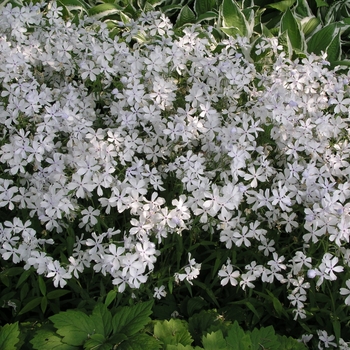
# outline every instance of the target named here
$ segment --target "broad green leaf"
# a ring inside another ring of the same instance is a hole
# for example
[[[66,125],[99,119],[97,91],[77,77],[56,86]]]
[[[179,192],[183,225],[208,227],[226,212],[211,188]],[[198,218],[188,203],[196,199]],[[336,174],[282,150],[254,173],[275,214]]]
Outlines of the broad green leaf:
[[[95,325],[95,332],[99,334],[102,334],[106,339],[112,331],[112,316],[110,312],[104,304],[103,304],[98,303],[95,307],[92,313],[91,317]]]
[[[309,36],[313,32],[319,27],[321,23],[320,19],[316,17],[311,17],[313,18],[306,18],[306,21],[302,21],[302,29],[305,36],[305,37]]]
[[[282,336],[277,335],[278,343],[280,347],[280,349],[287,350],[307,350],[307,347],[302,343],[297,341],[297,340],[290,337]]]
[[[130,307],[126,306],[119,309],[112,319],[112,325],[114,333],[121,333],[126,335],[131,336],[135,334],[141,330],[150,320],[149,316],[152,312],[153,301],[149,301],[147,302],[140,303]]]
[[[249,335],[245,333],[241,327],[239,325],[237,321],[235,321],[233,325],[230,326],[227,337],[226,336],[227,347],[231,350],[245,350],[250,349],[251,345],[251,340]]]
[[[84,349],[89,349],[94,350],[92,349],[105,350],[111,350],[113,345],[114,344],[109,343],[109,341],[101,334],[94,334],[89,337],[89,338],[84,344]]]
[[[251,345],[251,349],[254,350],[258,350],[266,348],[266,349],[273,350],[281,350],[280,343],[279,345],[278,339],[272,326],[270,326],[266,328],[261,328],[259,329],[255,328],[252,332],[248,332],[248,334],[250,333]]]
[[[130,338],[129,338],[118,345],[117,349],[120,350],[152,350],[156,350],[161,348],[162,347],[160,341],[146,334],[137,334]]]
[[[209,333],[202,337],[202,343],[205,350],[225,350],[227,349],[227,345],[222,332],[223,331],[219,330],[218,331],[210,333],[209,335]]]
[[[323,7],[323,6],[327,7],[329,6],[327,2],[323,0],[316,0],[316,6],[319,7]]]
[[[308,4],[307,0],[297,0],[297,4],[295,8],[294,7],[295,14],[299,15],[302,18],[310,17],[313,16],[313,13]]]
[[[47,294],[47,298],[51,300],[52,299],[60,298],[60,297],[65,295],[71,292],[67,290],[55,290],[53,291],[52,291]]]
[[[33,309],[39,305],[41,304],[42,297],[37,297],[29,302],[19,311],[19,315],[21,315]]]
[[[56,334],[53,330],[43,329],[39,329],[36,333],[34,337],[30,340],[30,342],[33,346],[34,349],[39,350],[79,350],[80,348],[67,344],[66,344],[62,342],[62,338]]]
[[[6,275],[11,276],[16,276],[23,273],[24,269],[21,267],[14,267],[10,268],[6,270],[5,271]]]
[[[324,27],[319,31],[314,34],[313,35],[307,42],[307,50],[309,53],[313,53],[317,55],[320,55],[322,51],[326,52],[325,51],[339,31],[336,24],[334,23]]]
[[[181,344],[176,344],[178,345],[167,345],[166,350],[196,350],[197,348],[198,347],[194,348],[190,345],[187,345],[185,346]],[[202,349],[204,348],[200,348],[198,349]]]
[[[19,337],[20,331],[19,332],[18,322],[10,324],[5,324],[4,326],[0,328],[0,349],[9,350],[15,350],[17,349],[16,345],[19,341]]]
[[[283,0],[285,1],[281,1],[276,3],[273,3],[269,4],[265,7],[269,8],[273,8],[278,10],[282,12],[284,12],[292,6],[293,6],[296,0]]]
[[[232,0],[224,0],[222,6],[223,28],[221,28],[226,34],[234,36],[238,35],[243,36],[247,36],[248,32],[247,28],[248,26],[247,22],[244,15],[241,10],[238,6],[236,2]]]
[[[302,36],[300,32],[299,26],[291,11],[287,9],[282,17],[281,22],[281,32],[283,32],[287,31],[288,36],[292,46],[294,48],[302,50],[303,46],[303,40]]]
[[[194,9],[197,15],[198,16],[199,16],[207,12],[211,11],[215,8],[216,4],[216,0],[195,0],[194,5]]]
[[[335,36],[330,44],[327,48],[326,53],[327,51],[327,60],[331,63],[337,61],[339,61],[341,57],[341,50],[340,33],[337,33],[339,34]]]
[[[192,341],[193,341],[189,332],[185,325],[181,320],[177,319],[172,319],[169,321],[166,320],[162,321],[157,321],[154,327],[154,335],[162,342],[166,345],[170,344],[171,345],[176,345],[180,343],[185,346],[187,345],[191,345]]]
[[[59,2],[63,5],[69,10],[80,10],[86,12],[88,11],[88,5],[84,1],[76,0],[59,0]]]
[[[234,36],[238,35],[243,36],[247,36],[248,32],[248,25],[243,13],[234,0],[224,0],[222,4],[222,9],[223,27],[222,29],[226,34]]]
[[[195,23],[196,19],[196,17],[194,13],[189,7],[190,6],[187,5],[183,6],[176,21],[176,25],[175,26],[179,28],[180,27],[187,24]]]
[[[209,11],[203,14],[199,15],[196,22],[199,23],[202,21],[207,20],[217,19],[218,18],[218,14],[212,11]]]
[[[93,7],[88,10],[88,12],[89,16],[93,16],[97,19],[101,19],[104,17],[116,14],[119,14],[122,10],[122,8],[115,4],[109,3],[104,3],[106,4],[101,4]]]
[[[87,315],[81,311],[73,310],[69,310],[49,317],[50,321],[52,321],[59,335],[63,337],[63,342],[71,345],[78,346],[82,346],[87,339],[93,334],[95,333],[96,326],[93,321],[92,318]]]

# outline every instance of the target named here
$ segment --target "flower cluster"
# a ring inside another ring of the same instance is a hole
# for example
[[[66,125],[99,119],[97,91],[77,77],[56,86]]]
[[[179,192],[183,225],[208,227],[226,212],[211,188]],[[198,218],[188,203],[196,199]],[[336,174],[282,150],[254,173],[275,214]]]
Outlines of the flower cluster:
[[[25,269],[33,268],[40,274],[53,279],[54,286],[64,287],[69,279],[78,277],[88,268],[111,278],[121,294],[127,288],[137,289],[149,281],[155,269],[162,245],[171,235],[185,236],[196,229],[213,238],[227,253],[223,267],[216,273],[223,286],[229,284],[244,291],[262,284],[285,286],[295,319],[306,319],[310,288],[319,289],[349,273],[350,261],[349,237],[350,233],[349,130],[348,126],[350,98],[349,75],[328,69],[325,57],[308,56],[300,61],[288,59],[274,39],[265,39],[256,52],[266,64],[258,70],[249,55],[250,46],[244,38],[228,39],[218,43],[210,31],[196,26],[185,27],[182,37],[176,36],[169,20],[159,13],[149,12],[129,24],[121,24],[121,36],[111,39],[105,24],[93,22],[87,18],[79,24],[62,21],[58,7],[54,3],[44,10],[38,5],[20,8],[5,5],[0,13],[0,78],[1,84],[0,115],[1,147],[0,207],[12,218],[0,223],[0,252],[2,259],[23,264]],[[189,264],[179,271],[171,271],[176,281],[191,281],[200,275],[201,263],[188,255]],[[54,246],[63,240],[68,241],[67,262],[61,261]],[[154,295],[158,298],[166,295],[165,286],[157,286]],[[350,290],[343,287],[337,290],[340,297],[350,294]],[[319,330],[321,346],[325,333]]]

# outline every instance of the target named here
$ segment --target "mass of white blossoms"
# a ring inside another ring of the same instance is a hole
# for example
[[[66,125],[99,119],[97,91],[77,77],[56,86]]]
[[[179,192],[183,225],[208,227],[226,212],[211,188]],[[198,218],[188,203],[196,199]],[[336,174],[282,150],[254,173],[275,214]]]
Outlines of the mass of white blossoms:
[[[284,285],[296,320],[305,318],[311,283],[319,290],[328,281],[344,279],[343,287],[336,292],[350,306],[350,251],[348,247],[350,232],[350,180],[349,113],[350,99],[349,74],[329,69],[326,57],[309,56],[293,61],[287,57],[275,39],[264,39],[255,52],[244,38],[228,39],[217,42],[211,31],[194,25],[185,28],[181,36],[176,36],[169,20],[158,12],[149,12],[128,24],[119,23],[121,35],[111,39],[105,24],[87,19],[76,24],[61,19],[60,9],[53,3],[44,11],[37,5],[18,8],[7,5],[0,10],[0,133],[0,210],[4,213],[0,225],[0,252],[2,259],[23,264],[25,269],[33,268],[40,274],[52,279],[55,286],[64,287],[69,279],[78,277],[88,268],[111,278],[121,293],[127,288],[137,289],[148,281],[156,266],[164,240],[171,235],[188,235],[194,227],[211,235],[221,248],[237,252],[235,262],[230,257],[216,274],[223,284],[247,290],[261,283]],[[200,275],[201,263],[188,254],[189,264],[174,272],[176,281],[191,281]],[[56,248],[65,240],[69,246],[67,260],[62,262]],[[165,287],[155,289],[157,298],[166,294]],[[261,57],[261,65],[253,64],[252,54]],[[327,345],[320,337],[320,348]]]

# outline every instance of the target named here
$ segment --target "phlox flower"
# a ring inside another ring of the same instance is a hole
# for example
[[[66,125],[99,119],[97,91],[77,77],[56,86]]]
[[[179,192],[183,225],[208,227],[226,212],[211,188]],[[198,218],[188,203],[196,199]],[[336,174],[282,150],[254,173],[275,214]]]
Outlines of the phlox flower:
[[[344,301],[346,305],[350,305],[350,280],[348,280],[344,283],[346,283],[347,288],[340,288],[340,294],[344,296],[347,296]]]
[[[60,265],[59,261],[55,260],[56,261],[50,262],[48,263],[47,268],[48,274],[47,272],[46,277],[50,278],[53,277],[53,282],[55,287],[57,288],[59,284],[62,289],[67,283],[66,279],[70,279],[72,277],[71,274],[62,267]]]
[[[153,297],[159,299],[163,298],[161,297],[166,297],[167,294],[165,290],[165,286],[163,285],[162,284],[159,288],[157,287],[154,288],[154,292]]]
[[[221,285],[223,286],[227,285],[227,284],[229,281],[232,286],[236,286],[238,283],[238,282],[237,278],[240,277],[240,272],[237,270],[234,271],[233,269],[233,265],[231,263],[229,259],[227,262],[227,265],[223,265],[221,269],[218,273],[218,276],[222,278],[221,281]]]

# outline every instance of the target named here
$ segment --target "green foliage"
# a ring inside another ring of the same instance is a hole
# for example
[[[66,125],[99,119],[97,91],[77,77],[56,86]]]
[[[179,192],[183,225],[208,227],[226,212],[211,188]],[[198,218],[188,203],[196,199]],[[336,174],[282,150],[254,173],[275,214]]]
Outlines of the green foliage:
[[[34,349],[79,349],[77,348],[108,350],[118,343],[121,349],[158,349],[158,342],[146,334],[139,333],[150,321],[150,317],[153,301],[140,303],[129,307],[121,307],[117,309],[113,315],[104,303],[96,303],[90,315],[83,311],[79,310],[70,310],[53,315],[48,319],[52,322],[54,329],[50,326],[45,326],[38,330],[31,342]]]
[[[0,349],[8,350],[17,349],[16,345],[19,341],[19,337],[20,331],[19,332],[18,322],[11,324],[6,324],[2,327],[0,329]]]

